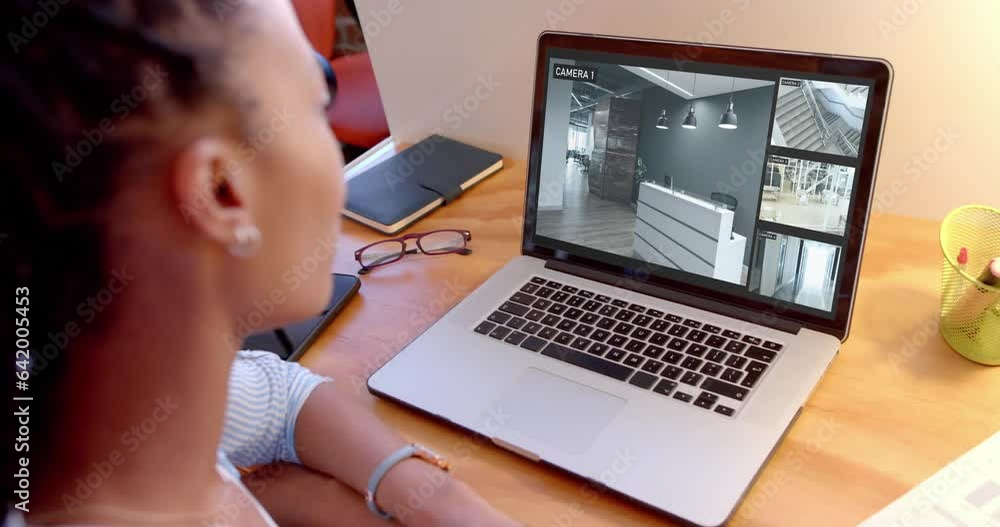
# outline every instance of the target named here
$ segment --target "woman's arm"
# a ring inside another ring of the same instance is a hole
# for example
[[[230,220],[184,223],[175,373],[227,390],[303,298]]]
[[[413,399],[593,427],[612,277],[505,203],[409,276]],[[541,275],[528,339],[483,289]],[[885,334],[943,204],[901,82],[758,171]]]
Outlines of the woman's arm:
[[[275,463],[258,469],[242,477],[243,483],[279,525],[284,527],[341,525],[355,527],[391,527],[392,522],[380,520],[368,511],[356,491],[333,478],[301,466],[288,463]]]
[[[238,466],[248,467],[276,462],[300,463],[294,443],[294,429],[297,415],[309,394],[318,386],[331,380],[315,374],[298,364],[285,362],[273,353],[262,351],[239,351],[233,365],[229,380],[227,405],[222,439],[220,447],[232,463]]]
[[[303,405],[296,427],[296,444],[299,457],[306,466],[334,477],[361,493],[366,489],[368,479],[379,462],[408,442],[346,393],[339,393],[332,382],[317,387]],[[498,512],[463,483],[429,463],[412,458],[398,464],[389,471],[378,487],[376,503],[406,526],[512,526],[517,524]]]
[[[270,352],[240,351],[231,372],[225,424],[221,448],[235,465],[246,467],[281,462],[302,464],[312,470],[335,478],[355,491],[357,503],[364,508],[361,495],[367,487],[367,481],[379,462],[408,442],[346,393],[338,394],[335,384],[296,363],[285,362]],[[509,526],[515,524],[496,511],[464,484],[424,461],[409,458],[392,468],[379,485],[376,501],[382,509],[408,526]],[[295,488],[298,494],[320,504],[327,487],[303,485],[304,477],[291,476],[275,484],[287,495]],[[268,497],[261,501],[266,504],[288,505],[283,501]],[[423,498],[429,483],[434,490],[429,497]],[[337,509],[331,504],[331,513]]]

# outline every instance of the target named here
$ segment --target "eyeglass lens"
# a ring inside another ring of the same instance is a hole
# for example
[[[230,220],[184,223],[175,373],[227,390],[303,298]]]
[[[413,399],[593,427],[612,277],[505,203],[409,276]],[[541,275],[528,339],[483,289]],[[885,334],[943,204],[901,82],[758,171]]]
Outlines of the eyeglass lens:
[[[428,254],[443,254],[457,251],[464,248],[466,244],[466,239],[463,233],[458,231],[440,231],[427,234],[418,239],[419,248],[424,252]]]

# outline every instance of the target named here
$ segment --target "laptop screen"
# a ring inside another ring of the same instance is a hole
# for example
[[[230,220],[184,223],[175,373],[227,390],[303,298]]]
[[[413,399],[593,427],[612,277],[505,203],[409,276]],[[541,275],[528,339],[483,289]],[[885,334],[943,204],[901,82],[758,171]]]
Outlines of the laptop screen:
[[[660,59],[590,51],[549,48],[534,238],[570,252],[583,248],[588,256],[609,262],[640,261],[650,272],[740,296],[783,304],[786,308],[829,319],[834,318],[856,197],[855,172],[859,166],[873,83],[863,79],[812,75],[772,69]]]

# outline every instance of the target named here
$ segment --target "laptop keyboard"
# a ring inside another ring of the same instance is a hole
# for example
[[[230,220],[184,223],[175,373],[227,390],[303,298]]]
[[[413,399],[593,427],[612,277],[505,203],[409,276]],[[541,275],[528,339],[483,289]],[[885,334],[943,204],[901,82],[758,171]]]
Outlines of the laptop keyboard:
[[[726,416],[735,416],[783,348],[782,344],[694,319],[684,317],[535,276],[475,327],[474,331],[505,343],[563,361],[684,403]]]

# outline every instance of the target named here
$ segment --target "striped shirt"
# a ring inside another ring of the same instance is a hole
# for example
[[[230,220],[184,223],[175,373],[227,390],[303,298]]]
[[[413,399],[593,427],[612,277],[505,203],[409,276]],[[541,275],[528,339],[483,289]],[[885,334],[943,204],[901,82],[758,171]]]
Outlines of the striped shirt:
[[[332,379],[317,375],[300,365],[283,361],[275,354],[264,351],[239,351],[230,374],[228,399],[222,440],[220,446],[217,468],[224,479],[245,494],[244,505],[253,506],[268,525],[276,525],[242,483],[236,466],[247,467],[280,461],[300,464],[295,445],[295,426],[299,412],[309,395],[319,385]],[[17,509],[8,510],[4,523],[13,527],[30,527]],[[226,525],[225,517],[212,525]]]
[[[281,461],[300,464],[295,445],[295,427],[298,415],[307,398],[318,385],[331,379],[313,373],[299,364],[282,361],[276,354],[264,351],[239,351],[230,374],[227,406],[218,467],[230,483],[238,487],[246,496],[243,505],[252,505],[268,525],[277,527],[273,520],[241,482],[239,473],[234,465],[245,467]],[[229,525],[229,521],[221,521],[216,525]]]
[[[220,448],[223,454],[236,466],[246,467],[274,462],[300,463],[295,446],[295,427],[298,415],[306,399],[319,384],[330,381],[329,377],[318,376],[299,364],[282,361],[276,354],[264,351],[239,351],[234,363],[229,382],[229,398],[225,415],[225,424]]]

